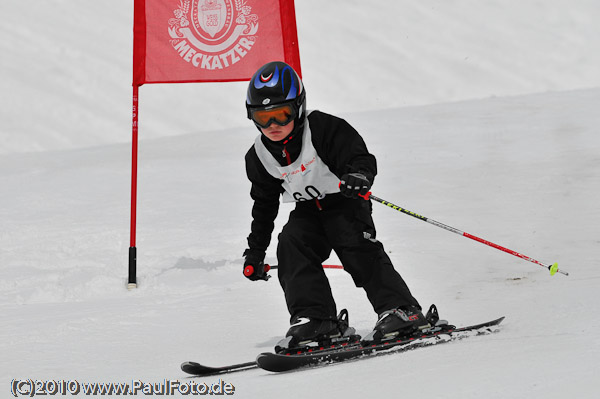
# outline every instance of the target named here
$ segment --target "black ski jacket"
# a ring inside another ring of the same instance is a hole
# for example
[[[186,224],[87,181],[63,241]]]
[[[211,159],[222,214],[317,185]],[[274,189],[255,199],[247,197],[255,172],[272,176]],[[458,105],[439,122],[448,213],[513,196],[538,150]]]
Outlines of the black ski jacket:
[[[372,184],[377,171],[376,158],[369,153],[364,141],[357,131],[343,119],[318,111],[313,111],[308,116],[312,137],[312,143],[318,155],[334,174],[340,179],[345,173],[362,172]],[[252,184],[250,194],[254,202],[252,213],[251,233],[248,237],[249,251],[259,252],[263,255],[270,243],[274,225],[274,221],[278,213],[280,201],[280,196],[283,191],[282,180],[276,178],[269,174],[260,161],[253,145],[246,154],[245,158],[247,175]],[[261,139],[271,154],[284,166],[294,162],[301,152],[303,126],[299,126],[288,138],[279,142],[273,142],[263,135]],[[328,195],[316,204],[325,210],[344,200],[341,194],[337,193]]]

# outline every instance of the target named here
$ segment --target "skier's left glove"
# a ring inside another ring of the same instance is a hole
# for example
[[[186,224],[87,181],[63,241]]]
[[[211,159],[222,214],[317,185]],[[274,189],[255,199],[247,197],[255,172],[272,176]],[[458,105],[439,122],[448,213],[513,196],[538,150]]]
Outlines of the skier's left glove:
[[[363,173],[348,173],[341,176],[340,190],[341,194],[346,197],[356,199],[360,196],[365,196],[371,187],[372,183]]]
[[[264,251],[262,251],[255,249],[246,249],[244,253],[245,259],[243,272],[244,276],[252,281],[262,280],[267,281],[271,276],[266,273],[270,270],[270,266],[264,264],[264,259],[265,255]]]

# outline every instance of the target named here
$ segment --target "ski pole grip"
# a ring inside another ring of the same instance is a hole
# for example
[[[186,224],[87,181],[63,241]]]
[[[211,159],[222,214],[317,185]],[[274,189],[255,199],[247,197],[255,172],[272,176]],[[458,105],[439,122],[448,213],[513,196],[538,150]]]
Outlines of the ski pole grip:
[[[357,195],[365,200],[369,200],[370,197],[372,193],[371,191],[370,191],[363,195],[359,194]]]
[[[363,195],[359,194],[357,195],[365,200],[369,200],[370,197],[372,193],[371,191],[368,192]],[[338,187],[341,187],[341,180],[340,183],[339,182]]]
[[[254,267],[251,265],[249,265],[245,267],[243,272],[244,276],[248,277],[252,275],[254,272]]]
[[[249,265],[245,267],[243,271],[244,276],[248,277],[254,274],[255,269],[254,266],[250,265]],[[267,280],[268,280],[269,276],[266,276],[266,273],[271,270],[271,266],[269,264],[265,264],[264,267],[264,271],[265,277],[262,279]]]

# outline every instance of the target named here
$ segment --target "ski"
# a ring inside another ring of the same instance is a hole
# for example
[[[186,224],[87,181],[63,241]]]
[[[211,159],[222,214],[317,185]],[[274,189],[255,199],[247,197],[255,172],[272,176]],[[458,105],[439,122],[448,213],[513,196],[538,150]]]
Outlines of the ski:
[[[213,367],[207,366],[194,362],[185,362],[181,364],[181,369],[185,372],[197,376],[204,376],[228,373],[246,370],[259,367],[258,366],[255,361],[248,362],[219,367]]]
[[[502,318],[479,324],[459,328],[449,325],[443,325],[439,328],[432,328],[429,332],[425,332],[420,335],[393,341],[387,341],[381,344],[364,347],[358,343],[342,344],[316,349],[302,349],[295,353],[279,354],[267,352],[259,354],[256,360],[247,362],[217,367],[212,367],[189,361],[181,364],[182,371],[195,376],[208,376],[250,370],[260,367],[266,370],[276,372],[287,371],[314,365],[335,363],[351,359],[357,359],[369,357],[373,355],[394,352],[400,352],[420,347],[429,346],[439,343],[453,341],[475,335],[487,334],[493,332],[491,328],[500,324],[505,319]]]
[[[465,338],[469,336],[487,334],[494,332],[491,328],[498,325],[505,319],[502,317],[492,321],[460,328],[448,327],[439,331],[434,328],[431,332],[416,336],[365,346],[358,344],[335,349],[323,350],[312,353],[288,354],[262,353],[257,357],[256,364],[263,369],[274,372],[280,372],[294,370],[310,366],[331,364],[353,359],[362,359],[385,353],[395,353]]]
[[[256,361],[251,361],[237,364],[233,364],[219,367],[215,367],[207,366],[196,362],[188,361],[181,364],[182,371],[195,376],[206,376],[229,373],[248,370],[258,368],[258,365]],[[341,343],[318,349],[311,349],[308,347],[300,348],[296,348],[294,353],[295,355],[301,351],[317,353],[338,349],[348,345],[356,345],[356,343],[349,344],[347,343]]]

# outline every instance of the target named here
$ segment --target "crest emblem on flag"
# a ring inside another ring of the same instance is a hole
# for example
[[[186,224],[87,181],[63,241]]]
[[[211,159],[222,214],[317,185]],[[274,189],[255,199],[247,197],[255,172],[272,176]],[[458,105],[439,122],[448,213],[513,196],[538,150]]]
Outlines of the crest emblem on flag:
[[[168,31],[173,48],[177,51],[185,62],[190,62],[193,66],[211,70],[226,68],[236,63],[246,56],[256,42],[258,29],[258,15],[252,12],[252,8],[249,4],[250,0],[179,0],[178,6],[173,12],[174,17],[168,20],[169,27]]]
[[[228,8],[224,0],[205,0],[202,5],[200,2],[196,3],[199,8],[196,12],[195,22],[197,22],[196,28],[201,29],[207,33],[213,38],[214,38],[217,33],[222,30],[228,17],[231,18],[231,7]]]

